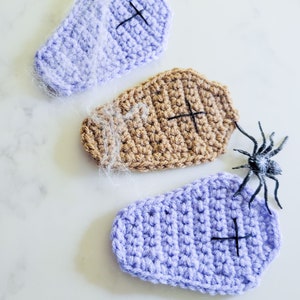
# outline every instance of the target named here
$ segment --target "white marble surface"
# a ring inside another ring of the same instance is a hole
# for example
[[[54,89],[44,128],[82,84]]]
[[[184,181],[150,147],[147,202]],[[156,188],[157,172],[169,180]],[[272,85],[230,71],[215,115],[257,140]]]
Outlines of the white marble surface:
[[[61,21],[72,5],[72,0],[0,0],[0,7],[0,180],[0,300],[73,299],[207,299],[211,297],[185,290],[143,282],[121,272],[110,250],[109,234],[113,218],[118,210],[137,199],[171,190],[197,178],[220,171],[229,171],[245,176],[245,171],[234,171],[230,168],[242,162],[242,157],[232,151],[235,146],[250,149],[250,143],[236,131],[232,136],[227,153],[212,163],[184,169],[144,174],[116,175],[108,177],[100,173],[81,148],[79,137],[81,121],[93,107],[110,101],[122,91],[161,71],[176,67],[192,67],[210,78],[228,85],[236,107],[240,113],[240,124],[254,135],[258,136],[257,121],[261,120],[267,132],[276,131],[276,142],[288,134],[290,139],[285,150],[276,157],[284,172],[280,178],[281,186],[279,191],[284,210],[279,212],[283,243],[280,255],[263,275],[261,285],[236,299],[300,299],[299,271],[300,267],[299,248],[300,244],[299,223],[300,201],[297,190],[299,182],[299,163],[300,63],[300,0],[281,1],[277,0],[203,0],[169,1],[174,13],[174,18],[167,52],[157,61],[131,73],[102,87],[68,99],[50,99],[36,85],[32,78],[32,60],[36,50]]]

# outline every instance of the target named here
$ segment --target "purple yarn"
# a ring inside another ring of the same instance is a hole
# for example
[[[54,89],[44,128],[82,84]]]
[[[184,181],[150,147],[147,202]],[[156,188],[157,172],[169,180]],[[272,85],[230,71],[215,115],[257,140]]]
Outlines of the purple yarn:
[[[209,177],[200,179],[172,192],[135,203],[119,212],[114,222],[111,235],[113,251],[122,270],[132,275],[148,281],[186,288],[213,295],[218,294],[240,294],[258,284],[261,274],[279,251],[280,243],[280,237],[277,217],[274,211],[270,215],[261,199],[257,198],[252,204],[249,210],[248,202],[253,192],[249,187],[245,187],[240,196],[232,198],[241,183],[242,179],[232,174],[221,173]],[[236,237],[237,229],[239,233],[238,246],[233,238],[223,239],[227,237]],[[236,229],[232,220],[236,220]]]
[[[34,67],[38,78],[48,89],[51,93],[60,96],[66,96],[83,91],[94,86],[99,85],[132,69],[150,61],[158,57],[164,49],[171,16],[170,10],[164,0],[77,0],[69,15],[41,49],[35,55]]]

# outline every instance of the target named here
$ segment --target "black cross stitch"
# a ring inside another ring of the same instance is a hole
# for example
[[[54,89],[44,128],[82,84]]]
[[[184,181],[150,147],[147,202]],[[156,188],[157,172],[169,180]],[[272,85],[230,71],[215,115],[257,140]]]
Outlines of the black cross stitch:
[[[131,1],[130,3],[130,6],[134,9],[136,13],[129,18],[121,22],[116,28],[117,29],[124,24],[134,18],[138,16],[140,16],[147,25],[149,26],[148,22],[147,21],[142,14],[143,8],[142,10],[138,10]]]
[[[186,104],[188,108],[188,114],[184,114],[175,116],[168,118],[168,120],[171,120],[183,117],[191,117],[193,123],[197,134],[199,134],[199,130],[197,125],[195,116],[200,114],[204,114],[206,113],[202,111],[198,112],[193,112],[190,104],[188,100],[186,98],[185,100]]]
[[[251,234],[244,236],[240,237],[238,232],[237,219],[235,218],[233,218],[235,232],[235,236],[231,237],[212,237],[211,240],[235,240],[235,244],[237,252],[237,256],[239,257],[239,240],[247,238],[251,236]]]

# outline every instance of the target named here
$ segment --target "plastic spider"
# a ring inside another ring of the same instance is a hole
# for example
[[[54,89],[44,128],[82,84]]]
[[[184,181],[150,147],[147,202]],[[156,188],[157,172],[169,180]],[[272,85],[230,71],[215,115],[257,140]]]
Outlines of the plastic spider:
[[[264,194],[265,204],[268,211],[271,215],[271,212],[268,206],[268,190],[265,178],[269,178],[275,181],[275,185],[274,196],[277,203],[280,208],[282,208],[278,198],[279,182],[275,175],[280,175],[282,171],[278,163],[271,159],[271,158],[279,153],[282,149],[288,138],[287,135],[281,143],[277,149],[273,149],[274,143],[273,139],[275,132],[272,132],[269,138],[269,145],[267,145],[265,134],[263,130],[260,121],[258,124],[262,137],[262,143],[259,147],[257,140],[253,137],[247,133],[235,122],[236,126],[240,132],[251,140],[254,144],[252,155],[246,151],[239,149],[233,149],[236,151],[244,155],[248,156],[248,164],[242,165],[232,169],[248,168],[249,172],[248,173],[239,187],[234,196],[235,197],[240,194],[243,189],[253,174],[257,176],[259,180],[259,185],[250,199],[249,203],[249,207],[256,196],[260,191],[263,185],[264,187]]]

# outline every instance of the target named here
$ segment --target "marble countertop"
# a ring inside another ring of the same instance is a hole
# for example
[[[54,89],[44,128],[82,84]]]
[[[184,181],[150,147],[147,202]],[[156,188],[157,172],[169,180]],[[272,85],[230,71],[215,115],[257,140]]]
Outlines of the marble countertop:
[[[231,170],[243,160],[232,148],[239,147],[250,150],[250,144],[237,131],[233,134],[226,153],[213,162],[196,167],[143,174],[132,173],[107,175],[99,171],[82,149],[79,132],[82,121],[94,107],[109,102],[121,92],[157,73],[175,67],[192,67],[209,78],[226,84],[231,92],[234,103],[240,114],[240,124],[253,135],[258,136],[257,120],[261,121],[266,132],[276,131],[275,139],[278,143],[286,134],[290,137],[287,147],[275,158],[284,171],[280,179],[279,195],[284,208],[279,214],[283,242],[280,254],[263,275],[260,286],[235,299],[300,299],[299,273],[300,265],[299,247],[300,243],[299,222],[300,203],[297,190],[299,175],[299,124],[300,98],[297,90],[300,84],[300,17],[300,1],[258,0],[241,1],[237,0],[205,0],[169,1],[174,14],[170,37],[167,50],[160,59],[96,89],[65,99],[50,99],[37,85],[32,76],[32,63],[35,52],[58,25],[72,6],[72,0],[12,0],[0,2],[0,133],[0,300],[73,299],[150,299],[207,299],[211,297],[186,290],[144,282],[121,272],[112,253],[109,238],[112,221],[119,210],[135,200],[165,192],[181,186],[197,178],[223,171],[231,172],[245,177],[245,170]],[[275,208],[274,199],[270,199],[271,206]]]

